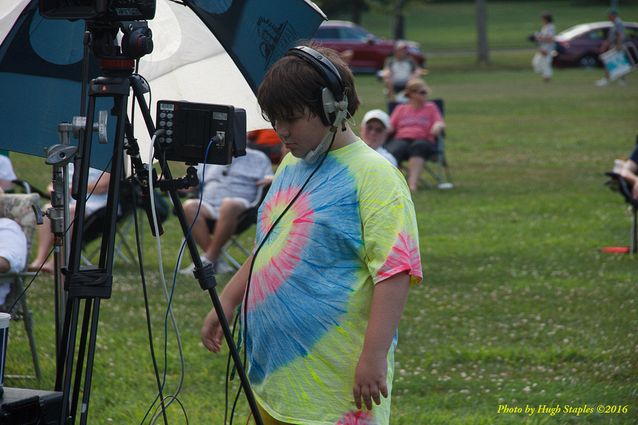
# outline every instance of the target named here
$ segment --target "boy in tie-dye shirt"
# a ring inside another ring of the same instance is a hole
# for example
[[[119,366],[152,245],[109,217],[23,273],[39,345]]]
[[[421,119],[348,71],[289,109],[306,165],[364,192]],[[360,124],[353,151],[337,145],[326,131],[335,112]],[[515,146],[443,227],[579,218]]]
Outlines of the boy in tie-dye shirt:
[[[226,286],[220,297],[227,318],[232,318],[234,310],[242,301],[242,321],[248,359],[248,375],[265,424],[360,425],[387,425],[389,421],[394,348],[397,342],[397,329],[410,284],[420,282],[422,277],[416,221],[409,190],[400,172],[354,134],[345,120],[347,113],[353,116],[359,103],[352,74],[336,53],[325,49],[318,50],[329,63],[320,71],[306,53],[315,51],[303,48],[290,52],[269,70],[258,92],[260,105],[290,152],[279,167],[271,188],[259,211],[255,252]],[[220,349],[222,336],[216,312],[212,309],[204,323],[201,340],[212,352]],[[344,92],[348,109],[330,108],[325,114],[321,93],[325,86]],[[327,81],[326,73],[337,74],[340,86],[336,89],[334,81]]]

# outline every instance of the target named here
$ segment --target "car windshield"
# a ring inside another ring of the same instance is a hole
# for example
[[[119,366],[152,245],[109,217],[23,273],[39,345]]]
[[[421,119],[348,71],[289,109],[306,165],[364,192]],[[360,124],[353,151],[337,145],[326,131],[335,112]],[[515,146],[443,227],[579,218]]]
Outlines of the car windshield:
[[[590,24],[580,24],[569,28],[557,34],[556,38],[562,40],[571,39],[578,36],[587,31],[594,29],[595,27]],[[596,28],[599,29],[601,28]]]
[[[375,37],[360,27],[354,27],[324,26],[320,26],[313,37],[316,39],[328,39],[351,40],[357,40],[362,41]]]
[[[371,38],[373,38],[372,34],[371,34],[359,27],[345,27],[341,29],[343,39],[364,40]]]

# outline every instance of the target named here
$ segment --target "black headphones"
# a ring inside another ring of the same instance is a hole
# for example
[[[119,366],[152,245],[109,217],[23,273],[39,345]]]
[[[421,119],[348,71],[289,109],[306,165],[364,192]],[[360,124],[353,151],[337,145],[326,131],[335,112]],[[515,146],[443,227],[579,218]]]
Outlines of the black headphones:
[[[326,126],[338,127],[347,116],[348,103],[348,99],[345,93],[343,82],[338,70],[330,60],[317,51],[307,46],[298,46],[289,49],[286,55],[299,57],[312,66],[323,78],[327,87],[322,88],[321,94],[324,116],[320,116],[322,121]]]

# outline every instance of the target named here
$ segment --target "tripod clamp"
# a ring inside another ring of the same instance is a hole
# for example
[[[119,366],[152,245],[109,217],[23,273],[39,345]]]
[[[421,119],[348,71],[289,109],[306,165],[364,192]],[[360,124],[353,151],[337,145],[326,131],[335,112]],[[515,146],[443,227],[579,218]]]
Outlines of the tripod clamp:
[[[61,239],[65,233],[65,225],[64,208],[66,201],[65,196],[66,192],[64,174],[63,168],[72,160],[77,151],[77,147],[69,145],[57,144],[50,147],[47,152],[46,164],[53,166],[51,201],[51,206],[46,213],[51,222],[51,229],[55,236],[55,240],[61,245]]]

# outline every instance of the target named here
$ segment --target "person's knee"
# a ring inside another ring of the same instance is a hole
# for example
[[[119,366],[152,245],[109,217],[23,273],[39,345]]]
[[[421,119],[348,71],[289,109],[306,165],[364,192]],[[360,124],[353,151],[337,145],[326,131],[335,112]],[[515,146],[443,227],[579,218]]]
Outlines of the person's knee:
[[[412,145],[409,150],[409,154],[410,158],[415,157],[419,157],[425,160],[432,156],[436,155],[436,146],[432,143],[425,141],[415,141]]]
[[[185,214],[190,215],[194,214],[196,211],[198,207],[199,201],[193,200],[194,199],[189,199],[182,204],[183,209]]]
[[[224,198],[220,206],[220,217],[224,216],[229,218],[231,217],[235,218],[239,216],[243,212],[246,210],[245,204],[237,199],[229,198]]]
[[[11,266],[8,260],[5,258],[1,256],[0,257],[0,273],[5,273],[9,271]]]

